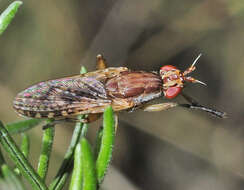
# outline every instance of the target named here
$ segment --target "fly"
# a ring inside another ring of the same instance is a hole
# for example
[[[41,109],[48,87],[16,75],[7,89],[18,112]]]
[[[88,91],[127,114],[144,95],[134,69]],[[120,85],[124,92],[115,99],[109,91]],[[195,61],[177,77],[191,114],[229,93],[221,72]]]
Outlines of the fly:
[[[192,109],[198,109],[209,113],[222,119],[227,115],[223,112],[219,111],[201,105],[192,98],[182,92],[186,83],[198,83],[206,86],[206,84],[188,75],[197,68],[194,66],[201,55],[198,56],[190,67],[183,72],[172,65],[166,65],[160,68],[159,72],[133,71],[125,67],[112,67],[106,68],[105,60],[101,55],[97,55],[97,62],[98,70],[75,76],[42,82],[32,86],[21,92],[14,98],[13,106],[17,113],[23,116],[34,118],[52,118],[56,120],[69,119],[71,120],[77,118],[76,116],[82,114],[88,114],[87,122],[91,122],[97,119],[104,111],[107,106],[111,105],[114,111],[117,112],[124,110],[133,110],[136,108],[146,111],[160,111],[179,106]],[[163,96],[167,99],[172,99],[181,94],[189,103],[187,104],[181,104],[174,102],[167,102],[151,105],[147,103],[152,100]]]

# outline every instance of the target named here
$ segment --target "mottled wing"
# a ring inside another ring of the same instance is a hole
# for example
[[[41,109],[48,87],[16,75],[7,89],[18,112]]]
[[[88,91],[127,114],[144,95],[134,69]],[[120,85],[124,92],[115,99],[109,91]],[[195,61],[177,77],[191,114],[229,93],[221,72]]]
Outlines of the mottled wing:
[[[14,101],[14,108],[22,115],[30,117],[43,118],[71,117],[78,114],[95,113],[99,113],[103,112],[105,108],[109,105],[111,105],[111,101],[108,97],[103,83],[108,77],[112,77],[117,75],[128,68],[120,67],[122,68],[110,68],[102,70],[92,72],[82,75],[47,81],[48,82],[42,82],[29,88],[18,94]]]

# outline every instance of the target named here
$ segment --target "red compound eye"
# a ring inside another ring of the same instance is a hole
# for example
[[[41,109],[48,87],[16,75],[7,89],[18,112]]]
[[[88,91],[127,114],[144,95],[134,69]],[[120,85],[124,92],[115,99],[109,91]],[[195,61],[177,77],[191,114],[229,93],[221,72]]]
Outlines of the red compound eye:
[[[181,92],[182,88],[183,87],[169,87],[164,93],[166,98],[169,99],[171,99],[175,97]]]
[[[163,82],[167,88],[165,89],[164,90],[164,94],[167,99],[171,99],[177,96],[181,91],[182,89],[181,84],[182,83],[178,84],[179,82],[180,76],[178,72],[176,70],[178,70],[180,72],[175,66],[170,65],[166,65],[160,68],[160,72]],[[167,72],[170,71],[171,71],[174,70],[176,71],[174,74],[174,71],[169,73]]]
[[[174,66],[170,65],[166,65],[162,67],[161,66],[160,71],[166,71],[174,70],[178,69]]]

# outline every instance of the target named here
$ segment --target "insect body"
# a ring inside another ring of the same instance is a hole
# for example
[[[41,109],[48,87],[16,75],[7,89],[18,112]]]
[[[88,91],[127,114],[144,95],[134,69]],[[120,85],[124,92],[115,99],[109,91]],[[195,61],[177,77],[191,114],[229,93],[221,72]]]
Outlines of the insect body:
[[[14,108],[20,115],[29,117],[40,118],[53,118],[57,119],[70,118],[76,118],[77,115],[82,114],[87,114],[91,115],[100,114],[104,111],[107,106],[111,105],[114,111],[131,110],[137,107],[147,111],[159,111],[171,108],[177,106],[183,106],[189,108],[194,108],[203,110],[211,113],[219,117],[224,117],[224,113],[208,108],[202,106],[197,103],[187,96],[186,99],[192,103],[190,104],[179,104],[171,102],[153,105],[145,104],[150,101],[163,95],[167,99],[171,99],[182,93],[182,90],[186,82],[203,83],[187,75],[195,69],[194,65],[199,56],[194,62],[190,68],[183,72],[182,72],[175,67],[170,65],[162,67],[159,72],[132,71],[125,67],[112,68],[106,68],[80,75],[42,82],[26,89],[18,94],[14,101]],[[101,63],[105,66],[105,61],[100,54],[97,57],[97,64]]]

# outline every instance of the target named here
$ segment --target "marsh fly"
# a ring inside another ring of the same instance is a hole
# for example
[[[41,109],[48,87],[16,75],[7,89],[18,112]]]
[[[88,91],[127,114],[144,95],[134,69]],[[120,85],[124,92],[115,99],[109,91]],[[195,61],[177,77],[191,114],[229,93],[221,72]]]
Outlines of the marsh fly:
[[[93,121],[103,112],[107,106],[111,105],[114,111],[117,112],[124,110],[135,110],[135,108],[141,109],[145,111],[160,111],[179,106],[192,109],[198,109],[209,113],[220,118],[224,118],[226,114],[222,112],[209,108],[203,106],[198,103],[189,96],[183,93],[182,91],[186,83],[197,83],[205,85],[206,84],[188,75],[195,70],[195,64],[200,57],[198,56],[190,67],[183,72],[174,66],[170,65],[162,66],[158,72],[133,71],[125,67],[114,67],[106,68],[105,60],[101,55],[97,55],[97,60],[98,70],[84,74],[42,82],[28,88],[17,95],[13,103],[14,108],[20,115],[35,118],[54,118],[55,120],[73,118],[80,114],[88,114],[87,122]],[[151,105],[147,103],[163,95],[165,99],[173,99],[178,95],[182,95],[190,104],[180,104],[173,102],[168,102]]]

